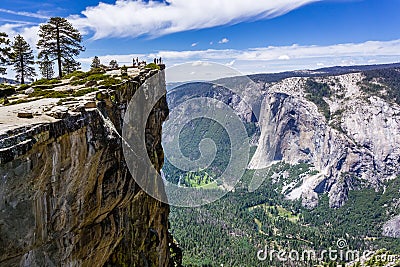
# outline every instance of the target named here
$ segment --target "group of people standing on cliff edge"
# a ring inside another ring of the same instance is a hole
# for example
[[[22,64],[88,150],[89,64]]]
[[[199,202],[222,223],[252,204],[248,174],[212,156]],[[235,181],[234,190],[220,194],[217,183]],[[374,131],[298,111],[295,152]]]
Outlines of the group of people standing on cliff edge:
[[[154,59],[154,64],[162,64],[162,58],[160,57],[159,59],[155,58]]]
[[[139,62],[139,58],[137,56],[136,60],[134,57],[133,60],[133,66],[140,66],[138,65],[142,64],[146,65],[146,61],[143,61]],[[154,58],[154,64],[162,64],[162,59],[161,56],[158,60],[158,58]]]

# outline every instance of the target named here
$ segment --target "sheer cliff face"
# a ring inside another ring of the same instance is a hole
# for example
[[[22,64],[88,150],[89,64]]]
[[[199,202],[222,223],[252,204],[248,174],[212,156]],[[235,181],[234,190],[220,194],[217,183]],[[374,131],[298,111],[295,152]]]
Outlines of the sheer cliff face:
[[[267,167],[273,162],[279,160],[294,164],[305,162],[314,165],[319,174],[304,178],[301,186],[290,192],[287,197],[291,199],[302,198],[304,206],[313,207],[318,203],[317,193],[328,192],[331,207],[338,207],[344,204],[347,199],[348,191],[365,186],[378,188],[387,179],[395,178],[400,172],[400,108],[395,104],[389,103],[375,96],[368,96],[360,90],[359,83],[363,78],[361,74],[347,74],[341,76],[321,78],[317,78],[316,82],[329,84],[332,95],[324,98],[329,107],[331,115],[328,120],[316,105],[306,97],[305,88],[307,78],[289,78],[271,86],[265,95],[261,111],[260,120],[261,134],[256,152],[250,164],[250,168],[259,169]]]
[[[127,82],[116,89],[113,101],[109,98],[99,102],[95,108],[72,114],[64,119],[53,123],[34,125],[10,132],[3,137],[0,158],[0,266],[169,266],[169,250],[168,221],[169,207],[150,197],[137,186],[126,165],[119,135],[122,125],[123,113],[130,98],[139,87],[138,82]],[[150,138],[146,143],[148,151],[156,160],[152,159],[157,170],[161,169],[163,161],[163,152],[160,144],[162,123],[168,115],[168,108],[164,97],[155,106],[148,120],[146,132]],[[115,127],[106,126],[105,119],[111,121]]]

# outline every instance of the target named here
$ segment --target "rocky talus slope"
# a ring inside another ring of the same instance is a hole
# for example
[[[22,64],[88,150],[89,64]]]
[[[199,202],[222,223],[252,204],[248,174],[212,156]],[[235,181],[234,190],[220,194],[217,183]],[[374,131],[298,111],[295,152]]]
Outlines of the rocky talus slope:
[[[168,221],[169,207],[149,196],[138,187],[126,166],[120,137],[124,113],[130,99],[145,79],[157,73],[155,70],[145,70],[133,78],[109,89],[96,91],[97,101],[70,106],[65,105],[55,113],[53,117],[26,119],[15,118],[12,122],[4,120],[1,125],[2,132],[0,140],[0,266],[169,266],[169,244],[171,240],[168,230]],[[146,131],[146,142],[147,148],[156,169],[160,170],[163,163],[163,152],[160,142],[163,122],[168,115],[168,107],[164,97],[156,105],[148,120]],[[29,103],[34,106],[36,101]]]

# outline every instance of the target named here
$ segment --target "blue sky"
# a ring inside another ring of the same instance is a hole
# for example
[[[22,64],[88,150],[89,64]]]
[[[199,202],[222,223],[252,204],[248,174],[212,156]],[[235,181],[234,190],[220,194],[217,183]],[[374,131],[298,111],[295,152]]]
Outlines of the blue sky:
[[[131,62],[131,58],[138,56],[149,61],[154,57],[163,57],[168,66],[189,61],[206,60],[225,64],[245,73],[271,72],[298,69],[311,69],[335,65],[370,64],[400,62],[400,0],[213,0],[130,1],[78,1],[56,0],[38,1],[16,0],[2,0],[0,4],[0,31],[5,31],[11,36],[22,34],[34,48],[37,38],[38,25],[53,16],[65,17],[84,34],[83,43],[87,50],[79,56],[85,70],[88,66],[93,56],[97,55],[105,65],[114,58],[122,64]]]

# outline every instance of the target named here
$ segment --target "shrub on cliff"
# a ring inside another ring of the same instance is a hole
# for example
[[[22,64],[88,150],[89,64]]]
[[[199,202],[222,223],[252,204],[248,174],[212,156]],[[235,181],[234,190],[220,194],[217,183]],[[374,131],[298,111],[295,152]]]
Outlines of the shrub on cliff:
[[[97,73],[91,74],[91,72],[88,72],[83,75],[75,76],[72,80],[71,85],[75,86],[76,85],[81,85],[85,84],[90,81],[92,82],[95,81],[107,80],[109,77],[109,75],[105,75],[102,73]]]
[[[125,65],[121,67],[121,76],[123,77],[127,77],[128,75],[128,70],[126,66]]]
[[[146,64],[145,68],[153,69],[160,70],[160,66],[158,66],[158,65],[154,63],[151,63],[147,65]]]
[[[85,76],[86,74],[86,73],[82,71],[76,70],[77,71],[73,71],[73,72],[68,74],[63,77],[63,78],[68,79],[77,77],[78,78],[83,77],[87,77]]]
[[[41,85],[52,85],[61,83],[61,81],[56,79],[49,79],[51,80],[45,79],[41,79],[36,81],[31,84],[32,86]]]
[[[119,79],[117,79],[113,77],[108,77],[108,78],[100,82],[99,85],[105,86],[106,87],[110,87],[117,84],[121,83],[121,80]]]
[[[16,92],[16,90],[14,86],[4,84],[0,84],[0,98],[2,98],[6,96],[10,96]]]

